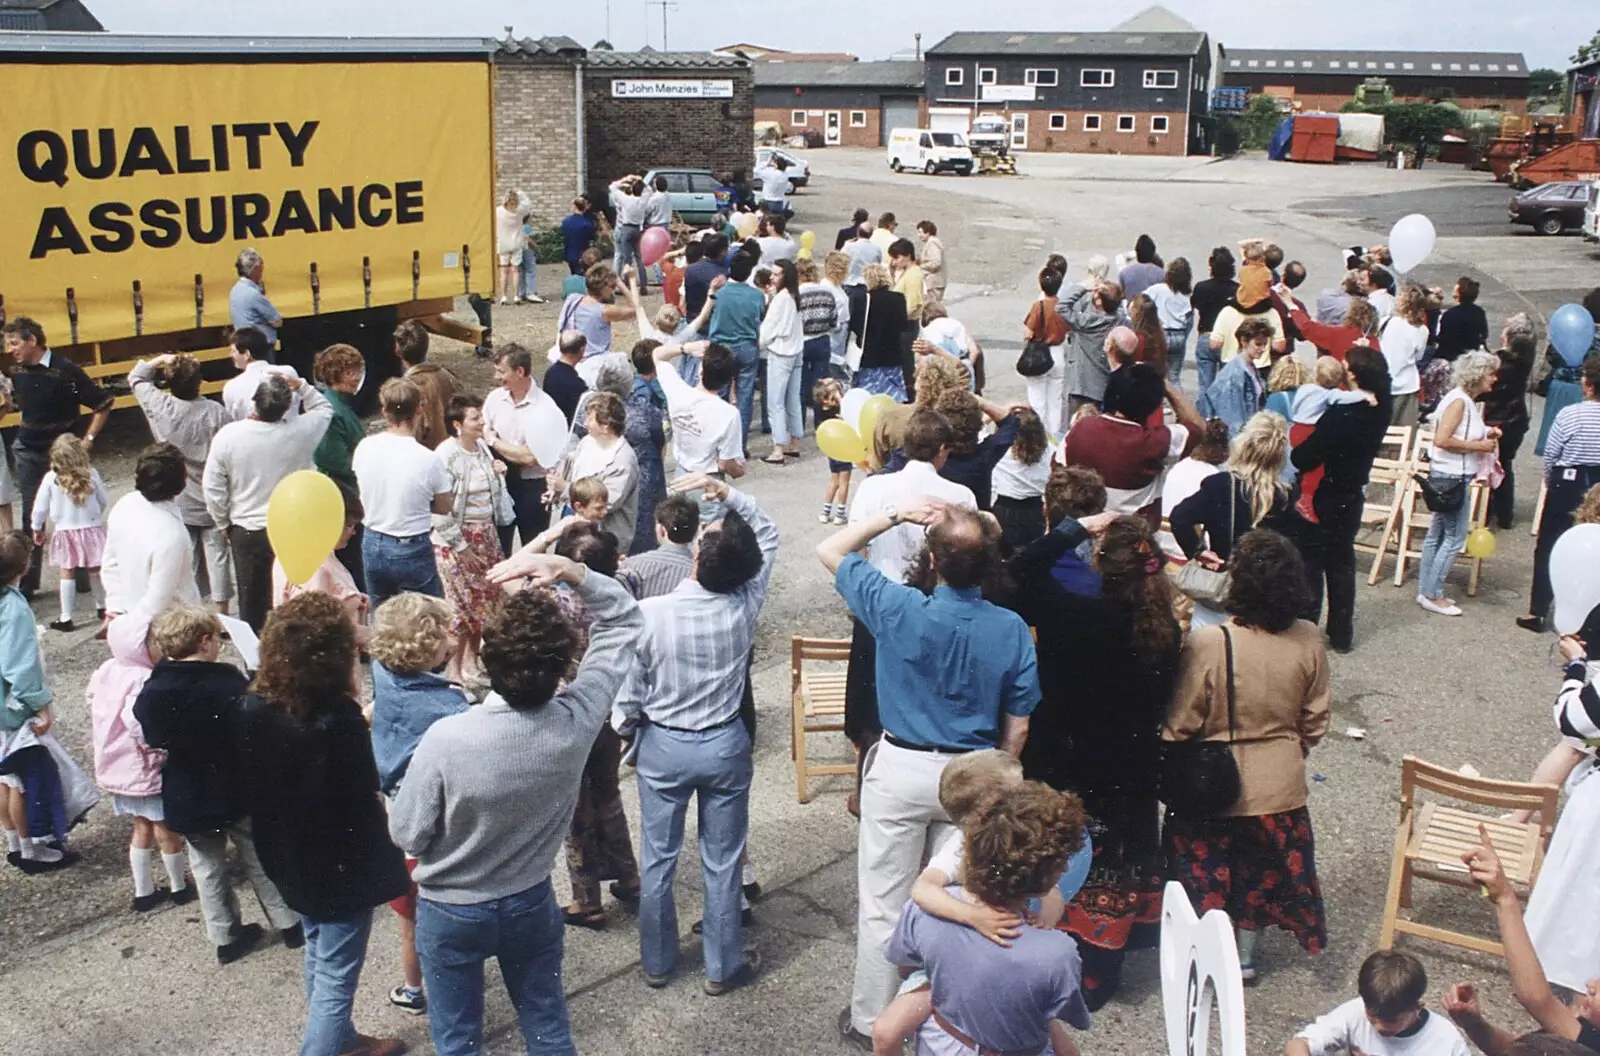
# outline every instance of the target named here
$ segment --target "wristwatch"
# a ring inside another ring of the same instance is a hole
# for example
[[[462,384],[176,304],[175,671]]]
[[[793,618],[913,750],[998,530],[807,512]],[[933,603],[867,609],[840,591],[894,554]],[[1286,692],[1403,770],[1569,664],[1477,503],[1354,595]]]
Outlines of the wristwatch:
[[[900,517],[898,509],[893,505],[889,505],[883,508],[883,515],[889,519],[891,526],[897,526],[900,522]]]

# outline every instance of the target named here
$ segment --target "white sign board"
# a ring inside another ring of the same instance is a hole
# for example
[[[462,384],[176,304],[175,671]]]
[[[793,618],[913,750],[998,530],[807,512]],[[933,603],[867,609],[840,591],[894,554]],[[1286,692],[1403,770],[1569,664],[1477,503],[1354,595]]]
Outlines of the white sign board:
[[[982,85],[981,99],[986,102],[1031,102],[1036,100],[1036,90],[1034,85]]]
[[[611,86],[613,98],[690,99],[731,99],[734,94],[732,79],[612,79]]]
[[[1169,882],[1164,890],[1160,947],[1160,968],[1164,1016],[1170,1056],[1207,1056],[1211,1019],[1214,1008],[1220,1017],[1221,1056],[1246,1056],[1245,1012],[1242,978],[1232,926],[1227,914],[1216,909],[1197,919],[1185,889],[1177,882]]]

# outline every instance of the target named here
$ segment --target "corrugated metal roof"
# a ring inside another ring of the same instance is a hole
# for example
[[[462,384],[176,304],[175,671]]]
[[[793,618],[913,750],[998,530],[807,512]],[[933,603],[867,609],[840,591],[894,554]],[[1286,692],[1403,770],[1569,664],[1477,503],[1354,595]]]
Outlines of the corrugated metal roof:
[[[11,10],[42,11],[61,1],[59,0],[0,0],[0,11]]]
[[[593,67],[678,69],[685,68],[704,68],[735,69],[748,67],[752,64],[742,57],[705,52],[660,51],[647,47],[639,51],[631,52],[592,50],[587,53],[586,63]]]
[[[920,89],[924,84],[925,65],[915,61],[874,61],[838,63],[812,62],[757,62],[754,66],[754,80],[757,87],[879,87]]]
[[[47,26],[42,12],[34,10],[16,10],[0,7],[0,30],[28,31],[37,30],[47,30]]]
[[[1013,33],[998,32],[956,32],[927,50],[930,56],[994,55],[1035,56],[1070,56],[1074,55],[1156,57],[1179,56],[1186,57],[1197,54],[1205,47],[1207,38],[1204,33],[1124,33],[1110,32],[1082,33]]]
[[[1525,78],[1529,71],[1521,53],[1270,49],[1237,49],[1223,48],[1222,74],[1313,73],[1320,75],[1372,77],[1414,77],[1455,80],[1473,78]]]
[[[496,42],[485,38],[359,37],[238,37],[49,32],[0,32],[0,53],[17,54],[124,56],[130,54],[185,55],[272,55],[327,54],[332,55],[469,54],[491,55]]]
[[[537,58],[582,58],[587,50],[574,39],[565,35],[536,38],[502,39],[497,43],[496,54]]]

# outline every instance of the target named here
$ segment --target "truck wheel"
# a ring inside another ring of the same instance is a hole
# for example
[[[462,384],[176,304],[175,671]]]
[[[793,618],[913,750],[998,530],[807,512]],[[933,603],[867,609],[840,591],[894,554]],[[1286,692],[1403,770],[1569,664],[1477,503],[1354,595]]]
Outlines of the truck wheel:
[[[924,171],[929,175],[935,175],[937,171],[937,167],[935,163],[931,161],[926,163]]]
[[[892,158],[890,161],[890,166],[893,171],[897,173],[901,172],[903,170],[903,166],[898,158]]]
[[[1564,229],[1564,224],[1560,214],[1548,214],[1540,219],[1537,226],[1537,230],[1541,235],[1553,236],[1561,234]]]

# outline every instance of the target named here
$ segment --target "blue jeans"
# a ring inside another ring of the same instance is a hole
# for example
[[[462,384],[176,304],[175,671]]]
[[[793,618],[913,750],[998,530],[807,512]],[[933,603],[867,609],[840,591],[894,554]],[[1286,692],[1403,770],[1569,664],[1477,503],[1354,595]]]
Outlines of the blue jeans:
[[[802,409],[802,355],[768,355],[766,378],[767,405],[776,400],[778,406],[770,415],[774,447],[783,447],[804,436],[804,419]]]
[[[801,377],[801,394],[802,406],[815,410],[812,394],[815,386],[818,381],[829,376],[829,368],[833,341],[831,335],[825,334],[806,339],[803,347]]]
[[[537,258],[536,251],[531,248],[526,248],[522,255],[520,274],[521,296],[525,298],[537,295]]]
[[[498,900],[472,904],[447,904],[420,897],[417,904],[416,941],[429,1000],[429,1033],[439,1056],[465,1056],[482,1052],[485,986],[484,961],[495,957],[522,1031],[527,1054],[575,1055],[562,982],[564,922],[548,877],[534,887]]]
[[[642,230],[638,225],[620,224],[614,228],[614,255],[613,266],[619,277],[624,267],[632,265],[637,272],[641,293],[646,289],[647,277],[644,273],[639,246]]]
[[[741,967],[741,860],[747,840],[749,793],[753,773],[750,737],[743,723],[736,720],[718,728],[690,733],[646,725],[640,730],[636,769],[641,814],[640,859],[642,887],[639,915],[642,968],[649,974],[667,974],[677,965],[680,937],[672,885],[683,840],[684,821],[691,796],[698,796],[698,829],[705,897],[702,940],[707,979],[720,982],[728,979]]]
[[[760,370],[760,358],[759,347],[754,341],[733,343],[729,346],[733,354],[737,370],[735,378],[737,406],[741,417],[743,438],[747,447],[754,409],[754,397]],[[729,393],[725,388],[721,394],[725,399]]]
[[[1210,335],[1207,331],[1197,334],[1195,353],[1198,393],[1206,393],[1221,367],[1220,351],[1211,349],[1209,340]]]
[[[319,920],[301,916],[304,933],[304,974],[308,1005],[307,1021],[300,1052],[302,1056],[333,1056],[350,1051],[356,1045],[356,1032],[350,1015],[365,957],[372,924],[373,911],[369,908],[342,918]]]
[[[1429,528],[1422,547],[1419,574],[1419,593],[1431,599],[1444,597],[1446,577],[1457,555],[1464,546],[1470,523],[1471,505],[1470,496],[1457,511],[1450,513],[1432,513]],[[1429,476],[1436,484],[1447,485],[1457,481],[1471,482],[1466,477],[1434,471]]]
[[[362,539],[362,554],[370,611],[375,611],[386,599],[403,592],[415,592],[443,598],[443,591],[429,534],[401,538],[365,528]]]
[[[1174,387],[1180,387],[1180,377],[1185,360],[1188,331],[1166,330],[1168,365],[1169,378]]]

